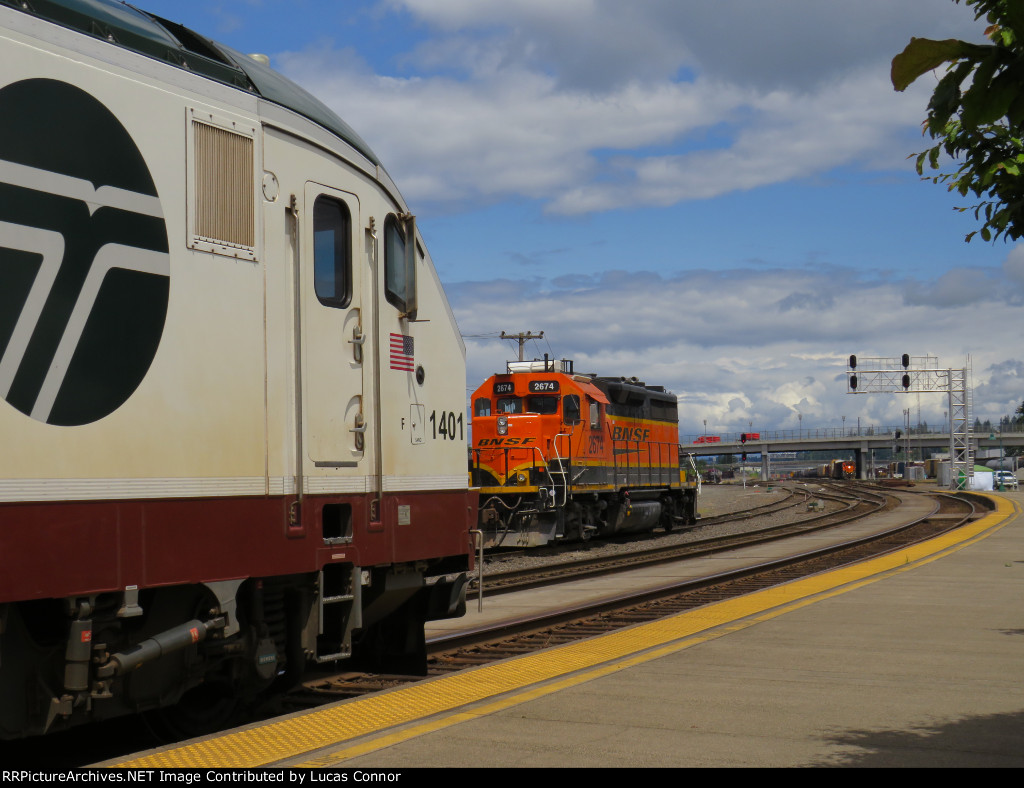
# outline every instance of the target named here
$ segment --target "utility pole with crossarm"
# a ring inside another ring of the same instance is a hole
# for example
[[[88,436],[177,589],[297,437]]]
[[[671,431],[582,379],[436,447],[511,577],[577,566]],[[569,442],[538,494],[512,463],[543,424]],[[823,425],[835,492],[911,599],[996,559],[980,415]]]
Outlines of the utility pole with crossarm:
[[[508,334],[502,330],[500,339],[508,339],[517,340],[519,345],[518,360],[524,362],[524,347],[526,342],[531,339],[539,339],[544,337],[544,332],[542,331],[537,334],[530,332],[522,332],[515,334]]]

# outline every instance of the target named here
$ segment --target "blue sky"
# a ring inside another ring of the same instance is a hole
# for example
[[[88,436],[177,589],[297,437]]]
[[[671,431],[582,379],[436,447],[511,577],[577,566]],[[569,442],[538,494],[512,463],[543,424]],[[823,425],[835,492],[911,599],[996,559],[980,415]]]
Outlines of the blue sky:
[[[847,356],[937,355],[942,366],[972,366],[976,416],[997,419],[1024,401],[1023,305],[1024,250],[1007,243],[963,242],[976,223],[942,187],[920,182],[907,156],[927,147],[920,131],[933,77],[897,95],[888,80],[889,62],[913,37],[981,39],[971,9],[948,0],[636,0],[360,0],[141,0],[139,6],[245,52],[267,53],[273,66],[328,103],[373,146],[413,209],[467,340],[469,390],[511,357],[512,348],[495,337],[501,332],[546,331],[529,352],[576,358],[577,369],[642,378],[680,395],[682,433],[756,429],[851,423],[899,423],[905,408],[935,424],[947,407],[942,397],[847,395],[843,372]]]

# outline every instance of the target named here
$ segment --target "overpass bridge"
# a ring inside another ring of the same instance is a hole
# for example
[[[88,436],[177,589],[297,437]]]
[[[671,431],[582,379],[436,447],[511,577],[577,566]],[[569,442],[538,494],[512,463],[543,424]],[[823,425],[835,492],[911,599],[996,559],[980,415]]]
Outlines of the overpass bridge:
[[[743,443],[740,433],[721,434],[716,436],[690,435],[681,437],[680,453],[702,456],[738,455],[744,453],[761,454],[762,478],[769,478],[769,455],[773,453],[824,451],[836,453],[838,457],[848,457],[852,452],[857,468],[857,478],[866,480],[869,467],[873,466],[873,451],[880,450],[927,448],[951,450],[951,437],[949,431],[908,431],[906,427],[872,427],[862,429],[852,428],[848,429],[838,428],[784,430],[746,434],[758,436]],[[989,452],[1001,453],[1005,448],[1024,446],[1024,432],[984,433],[970,434],[971,457],[992,456]],[[900,439],[894,438],[898,430]]]

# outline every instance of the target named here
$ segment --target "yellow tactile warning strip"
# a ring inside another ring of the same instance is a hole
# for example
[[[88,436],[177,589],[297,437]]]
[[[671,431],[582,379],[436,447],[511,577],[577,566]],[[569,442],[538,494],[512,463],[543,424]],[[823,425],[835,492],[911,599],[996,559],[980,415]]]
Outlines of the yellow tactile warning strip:
[[[434,730],[474,718],[710,640],[934,560],[977,541],[1000,529],[1019,508],[1008,500],[993,496],[995,511],[972,524],[897,553],[638,626],[376,696],[351,701],[152,754],[117,766],[136,768],[224,767],[231,768],[259,767],[286,761],[291,765],[314,767],[336,766],[344,760]],[[400,727],[412,726],[359,743],[354,740]],[[316,757],[314,751],[332,748]]]

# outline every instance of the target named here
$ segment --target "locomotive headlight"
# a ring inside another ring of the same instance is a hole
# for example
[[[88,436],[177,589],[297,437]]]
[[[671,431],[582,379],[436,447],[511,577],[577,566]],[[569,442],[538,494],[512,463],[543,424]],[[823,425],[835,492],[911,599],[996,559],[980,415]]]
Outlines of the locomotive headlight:
[[[517,477],[518,483],[523,485],[526,481],[526,477],[523,473],[519,473]]]
[[[506,415],[502,415],[497,417],[497,431],[499,435],[506,435],[508,432],[508,420]]]

